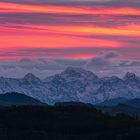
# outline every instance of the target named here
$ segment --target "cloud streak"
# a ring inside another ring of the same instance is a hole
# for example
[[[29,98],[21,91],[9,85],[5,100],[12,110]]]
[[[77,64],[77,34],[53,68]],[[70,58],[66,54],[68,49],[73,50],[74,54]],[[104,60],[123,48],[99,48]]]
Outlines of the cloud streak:
[[[62,0],[52,0],[54,1],[46,0],[24,0],[20,1],[14,0],[0,0],[0,49],[1,51],[0,56],[1,60],[14,58],[13,59],[25,57],[30,57],[39,58],[43,57],[56,58],[83,58],[87,59],[97,55],[98,50],[107,50],[111,49],[120,52],[120,54],[126,54],[125,58],[139,58],[137,52],[140,51],[139,41],[140,35],[140,1],[116,0],[100,0],[100,2],[96,0],[95,1],[91,0],[84,1],[76,0],[77,1],[68,0],[67,2]],[[133,46],[133,51],[128,51],[132,48]],[[128,50],[127,52],[122,51],[124,50]],[[90,53],[91,49],[93,53]]]
[[[101,77],[104,76],[111,76],[116,75],[121,77],[125,75],[126,72],[133,72],[137,74],[138,75],[140,75],[140,60],[136,60],[124,59],[122,56],[122,55],[115,51],[109,50],[111,51],[98,52],[98,55],[90,59],[83,59],[85,60],[77,59],[76,60],[70,59],[66,59],[42,58],[24,58],[16,60],[12,60],[8,61],[9,60],[1,61],[0,64],[0,76],[11,77],[19,78],[23,77],[28,73],[32,73],[41,78],[42,79],[46,78],[48,76],[55,75],[53,74],[59,73],[66,69],[68,66],[79,67],[92,71],[96,74]]]

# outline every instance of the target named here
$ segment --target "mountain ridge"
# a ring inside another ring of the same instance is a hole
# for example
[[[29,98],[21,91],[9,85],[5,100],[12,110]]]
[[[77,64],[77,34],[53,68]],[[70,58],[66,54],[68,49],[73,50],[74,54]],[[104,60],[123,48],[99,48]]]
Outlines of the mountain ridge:
[[[81,68],[73,67],[68,67],[67,69],[62,72],[58,74],[45,78],[42,80],[30,73],[24,76],[26,77],[20,79],[12,78],[7,78],[1,77],[0,80],[0,94],[6,93],[9,92],[15,92],[22,93],[26,95],[37,99],[43,102],[50,104],[54,104],[57,102],[68,102],[72,101],[79,102],[95,104],[100,103],[107,100],[118,98],[125,98],[129,99],[140,98],[140,77],[137,76],[133,73],[128,73],[127,72],[123,79],[116,76],[113,76],[100,78],[92,72]]]

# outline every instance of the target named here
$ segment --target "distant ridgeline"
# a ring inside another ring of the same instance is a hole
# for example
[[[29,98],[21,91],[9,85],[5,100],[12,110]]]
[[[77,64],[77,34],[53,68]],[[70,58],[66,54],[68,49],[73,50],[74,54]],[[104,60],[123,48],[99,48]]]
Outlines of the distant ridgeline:
[[[120,103],[126,100],[137,99],[135,98],[140,99],[140,78],[134,74],[132,73],[127,73],[122,79],[115,76],[100,78],[96,75],[90,71],[85,70],[81,68],[69,67],[68,68],[59,74],[57,74],[53,76],[45,78],[42,80],[30,73],[25,76],[25,77],[21,79],[9,78],[0,77],[0,92],[1,94],[9,92],[14,92],[21,93],[39,100],[42,102],[52,105],[56,103],[63,102],[79,102],[93,104],[99,104],[106,101],[108,102],[110,100],[115,99],[113,104],[116,104],[116,99],[120,100]]]

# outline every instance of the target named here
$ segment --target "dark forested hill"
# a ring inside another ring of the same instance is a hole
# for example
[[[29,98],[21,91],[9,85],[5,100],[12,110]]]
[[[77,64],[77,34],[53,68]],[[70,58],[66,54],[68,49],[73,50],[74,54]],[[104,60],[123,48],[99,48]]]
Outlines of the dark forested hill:
[[[136,119],[123,115],[118,115],[115,117],[111,117],[100,112],[93,108],[85,106],[52,106],[54,107],[48,106],[25,106],[23,107],[14,107],[0,108],[0,140],[113,140],[132,140],[140,139],[140,122]]]
[[[23,94],[18,93],[14,92],[10,92],[12,93],[0,94],[0,106],[9,106],[18,105],[16,106],[21,105],[45,105],[45,104],[36,99],[33,98],[25,95]]]

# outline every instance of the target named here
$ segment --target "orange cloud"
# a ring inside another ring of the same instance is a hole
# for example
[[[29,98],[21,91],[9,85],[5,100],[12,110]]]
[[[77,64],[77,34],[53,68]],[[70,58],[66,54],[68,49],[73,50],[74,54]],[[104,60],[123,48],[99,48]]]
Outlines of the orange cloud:
[[[87,35],[92,34],[99,35],[97,34],[104,35],[116,35],[121,36],[119,35],[130,36],[140,36],[140,25],[131,25],[115,27],[116,28],[110,27],[111,28],[107,27],[91,26],[85,26],[87,27],[83,26],[40,26],[32,25],[33,28],[34,26],[34,28],[43,32],[43,30],[45,31],[47,30],[54,33],[58,32],[59,33],[71,34],[75,34],[80,35],[80,34]],[[26,26],[25,24],[24,26]]]
[[[88,25],[88,21],[84,19],[86,23],[83,25],[76,25],[76,21],[72,24],[66,24],[58,25],[57,22],[53,25],[45,23],[46,24],[27,24],[28,22],[16,24],[8,22],[2,23],[0,25],[0,49],[13,50],[25,48],[68,48],[66,47],[73,48],[77,47],[82,48],[87,47],[104,48],[108,49],[109,48],[122,48],[130,43],[119,41],[114,39],[100,38],[96,38],[92,36],[114,36],[121,37],[119,36],[128,37],[133,37],[140,38],[140,25],[135,23],[128,23],[127,25],[111,26],[105,27],[107,26]],[[12,3],[0,2],[0,13],[30,13],[41,13],[39,14],[45,13],[47,20],[47,15],[52,13],[56,14],[73,15],[88,15],[86,14],[95,15],[109,15],[113,16],[120,15],[126,15],[130,16],[131,15],[136,16],[134,15],[140,16],[140,9],[138,9],[127,7],[116,8],[106,7],[79,6],[75,7],[69,6],[55,6],[51,5],[41,6],[25,4],[18,4]],[[63,56],[70,58],[88,58],[93,56],[86,54],[82,55],[78,54],[79,55]],[[21,57],[15,50],[15,56],[12,56],[12,58]],[[37,57],[37,52],[33,54]],[[104,17],[103,20],[107,20]],[[1,57],[0,55],[0,59],[2,59]],[[94,23],[94,17],[93,20]]]
[[[1,32],[12,32],[16,34],[21,32],[23,33],[25,32],[27,34],[31,33],[32,35],[33,31],[35,33],[39,33],[44,35],[50,33],[54,34],[71,35],[85,35],[83,36],[90,35],[105,35],[128,36],[140,36],[140,25],[131,24],[129,25],[114,27],[108,27],[90,26],[84,26],[86,25],[80,26],[82,25],[77,26],[63,25],[64,26],[54,25],[55,26],[47,25],[43,26],[45,25],[25,24],[24,25],[18,24],[10,24],[10,26],[8,25],[4,26],[6,27],[1,27]],[[16,26],[18,27],[20,28],[16,28]],[[7,33],[6,34],[7,36]]]
[[[127,7],[121,8],[107,8],[101,7],[99,8],[82,6],[73,8],[74,7],[66,6],[39,6],[33,5],[21,4],[17,4],[4,2],[0,2],[0,12],[18,12],[37,13],[55,13],[72,14],[104,14],[108,15],[113,14],[119,14],[136,15],[140,15],[140,10],[138,9],[131,8]]]
[[[13,48],[13,46],[20,47],[18,48],[22,47],[26,48],[31,47],[35,47],[54,48],[65,47],[63,48],[70,47],[86,47],[84,46],[91,47],[99,47],[97,48],[107,47],[114,48],[122,46],[123,45],[119,42],[111,41],[112,40],[99,39],[80,37],[71,37],[60,35],[59,36],[55,35],[49,35],[49,34],[44,36],[38,35],[19,35],[13,36],[13,37],[8,35],[4,36],[0,35],[0,42],[1,46],[11,48],[9,47]]]

